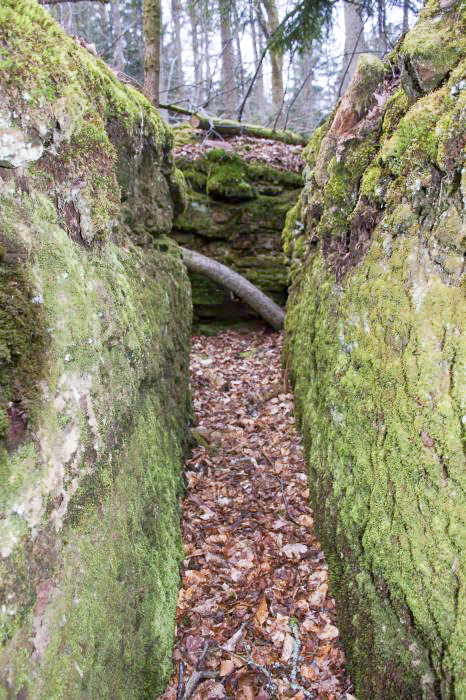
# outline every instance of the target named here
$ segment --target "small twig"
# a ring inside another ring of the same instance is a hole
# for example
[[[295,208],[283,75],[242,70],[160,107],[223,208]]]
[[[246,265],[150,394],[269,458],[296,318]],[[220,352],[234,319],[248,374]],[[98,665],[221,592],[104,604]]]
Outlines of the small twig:
[[[181,679],[181,687],[179,681],[177,693],[177,700],[179,695],[181,700],[189,700],[193,694],[197,686],[202,680],[212,678],[217,678],[217,673],[213,671],[209,671],[205,669],[201,668],[209,652],[211,640],[206,640],[203,650],[196,664],[195,670],[192,673],[185,687],[184,687]]]
[[[184,687],[183,680],[184,666],[183,662],[180,662],[178,666],[178,680],[176,696],[176,700],[182,700]]]
[[[248,667],[253,668],[258,671],[267,678],[267,686],[270,691],[274,692],[276,691],[276,687],[272,677],[271,673],[267,667],[262,665],[258,663],[253,660],[250,654],[246,657],[243,655],[236,652],[232,651],[225,647],[219,644],[219,649],[223,651],[236,657],[245,663]]]
[[[284,483],[282,477],[272,472],[265,472],[273,476],[279,480],[282,494],[287,515],[291,522],[300,527],[304,526],[296,520],[291,514],[289,508],[288,502],[286,496],[284,487]],[[270,466],[274,466],[273,462],[262,449],[262,454]]]
[[[292,661],[292,666],[290,676],[291,688],[293,692],[300,691],[304,694],[304,696],[311,699],[316,697],[313,692],[309,691],[297,682],[298,666],[300,657],[301,643],[299,635],[299,627],[296,618],[292,617],[290,621],[290,626],[294,639],[294,645],[291,659]]]

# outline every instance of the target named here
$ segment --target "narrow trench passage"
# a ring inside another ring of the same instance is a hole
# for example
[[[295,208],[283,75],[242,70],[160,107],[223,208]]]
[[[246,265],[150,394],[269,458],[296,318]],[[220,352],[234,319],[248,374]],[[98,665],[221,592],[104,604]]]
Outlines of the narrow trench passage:
[[[191,360],[191,380],[200,438],[206,445],[196,447],[186,465],[186,494],[183,504],[184,563],[178,602],[176,641],[174,656],[177,671],[163,696],[163,700],[215,700],[225,698],[264,700],[271,698],[326,698],[352,698],[349,681],[344,674],[344,657],[338,641],[334,600],[329,596],[325,558],[313,530],[313,514],[308,502],[307,476],[299,439],[294,427],[292,395],[284,388],[281,372],[281,334],[259,327],[245,331],[227,330],[213,337],[194,336]]]

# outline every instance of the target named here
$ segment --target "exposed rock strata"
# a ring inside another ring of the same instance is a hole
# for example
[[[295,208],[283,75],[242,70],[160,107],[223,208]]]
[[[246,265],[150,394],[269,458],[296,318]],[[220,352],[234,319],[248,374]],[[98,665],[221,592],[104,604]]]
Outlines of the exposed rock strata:
[[[239,138],[226,141],[205,141],[175,148],[175,162],[184,173],[188,186],[187,209],[175,219],[173,236],[180,244],[217,260],[243,275],[280,305],[285,304],[288,281],[288,271],[281,243],[281,233],[287,212],[296,202],[302,185],[300,148],[279,143],[249,138]],[[200,275],[192,274],[194,312],[197,319],[206,320],[232,319],[251,316],[251,309],[224,290]],[[191,132],[181,128],[179,138],[191,137]]]
[[[0,698],[153,698],[169,674],[180,555],[177,503],[181,447],[189,411],[187,377],[191,308],[189,284],[177,247],[166,236],[182,194],[170,157],[171,134],[147,101],[136,90],[122,87],[105,65],[71,40],[33,0],[3,0],[0,9],[0,39],[2,70],[0,93],[0,609],[2,647],[0,653]]]
[[[340,625],[358,698],[464,698],[466,694],[466,561],[466,476],[464,446],[465,408],[466,315],[464,276],[466,182],[465,159],[466,108],[465,3],[432,1],[385,65],[366,56],[334,117],[316,132],[306,153],[309,171],[302,197],[288,218],[284,238],[294,277],[287,314],[287,360],[295,388],[297,406],[310,470],[312,496],[341,617]]]

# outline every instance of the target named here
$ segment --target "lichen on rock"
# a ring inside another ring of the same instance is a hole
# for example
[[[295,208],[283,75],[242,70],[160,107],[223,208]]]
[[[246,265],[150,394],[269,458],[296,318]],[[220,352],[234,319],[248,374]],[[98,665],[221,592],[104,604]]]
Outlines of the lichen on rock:
[[[183,183],[170,158],[171,132],[141,93],[121,85],[109,68],[72,40],[34,0],[5,0],[0,7],[0,151],[0,589],[1,605],[0,697],[57,698],[99,697],[128,698],[151,697],[162,689],[171,668],[171,650],[181,551],[177,499],[180,483],[181,452],[190,411],[187,372],[191,314],[190,284],[176,244],[168,237],[175,209],[180,208]]]
[[[357,697],[460,698],[466,695],[464,590],[466,571],[461,553],[466,548],[464,432],[466,372],[464,274],[466,219],[464,195],[466,78],[464,6],[458,2],[428,2],[417,24],[390,57],[347,136],[338,140],[348,98],[363,85],[358,74],[332,119],[316,133],[306,151],[309,172],[301,198],[288,216],[283,239],[291,263],[292,283],[288,305],[286,361],[295,387],[296,405],[310,470],[312,499],[338,605],[341,632]]]

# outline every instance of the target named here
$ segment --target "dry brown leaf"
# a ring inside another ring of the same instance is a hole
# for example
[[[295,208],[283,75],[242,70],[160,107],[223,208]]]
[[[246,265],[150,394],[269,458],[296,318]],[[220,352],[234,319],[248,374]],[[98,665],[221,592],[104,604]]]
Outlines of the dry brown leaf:
[[[193,700],[223,700],[227,697],[226,692],[224,686],[220,683],[210,679],[199,685],[194,695],[193,696]]]
[[[224,677],[231,673],[231,672],[235,670],[236,667],[234,661],[231,659],[221,660],[219,672],[220,677]]]
[[[318,631],[316,636],[321,640],[329,640],[337,638],[339,635],[339,631],[337,627],[329,624],[321,631],[319,633]]]
[[[303,691],[301,689],[298,693],[292,696],[291,700],[305,700],[305,696]]]
[[[205,581],[207,575],[205,572],[193,570],[185,570],[183,573],[183,577],[184,581],[189,584],[198,583]]]
[[[295,543],[293,544],[288,544],[282,547],[280,551],[288,558],[292,559],[294,558],[298,559],[301,558],[301,555],[307,553],[307,546],[301,543]]]
[[[318,673],[311,666],[307,665],[303,665],[300,669],[300,673],[303,678],[310,681],[315,681],[318,677]]]
[[[312,528],[314,524],[314,519],[311,515],[301,514],[297,519],[298,522],[305,527],[310,528]]]
[[[255,700],[255,695],[253,686],[251,681],[249,680],[240,684],[237,692],[237,696],[238,700]]]
[[[291,657],[293,651],[294,645],[294,639],[292,635],[286,632],[285,636],[282,649],[281,658],[280,660],[284,663],[288,661]]]
[[[268,607],[266,599],[264,595],[261,599],[255,614],[255,618],[259,625],[262,626],[267,618],[268,616]]]

